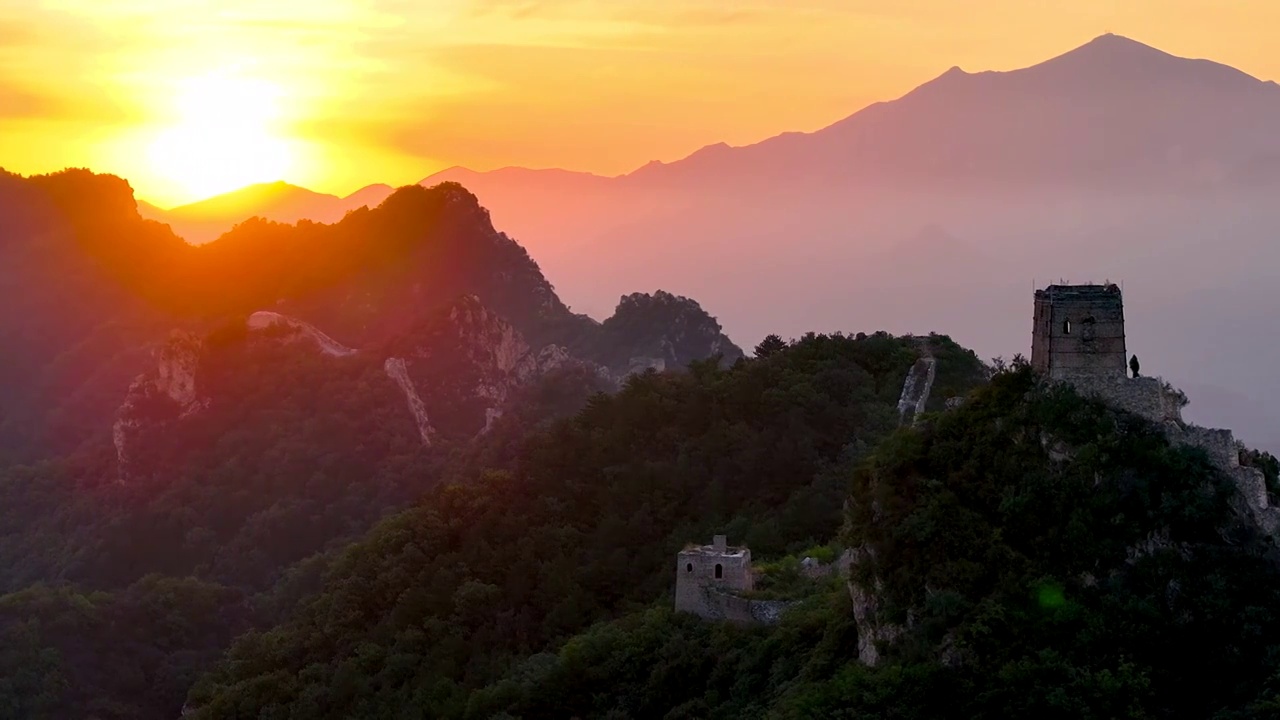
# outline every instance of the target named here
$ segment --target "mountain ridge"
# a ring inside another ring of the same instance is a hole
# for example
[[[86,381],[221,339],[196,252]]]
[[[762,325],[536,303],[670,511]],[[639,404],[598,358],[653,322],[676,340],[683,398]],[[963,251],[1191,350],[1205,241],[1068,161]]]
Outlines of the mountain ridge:
[[[163,225],[140,217],[126,181],[79,170],[32,178],[0,176],[0,207],[13,221],[0,231],[0,285],[15,293],[15,301],[0,316],[0,338],[7,347],[24,348],[0,365],[0,391],[13,400],[0,409],[0,459],[10,447],[38,453],[45,445],[28,436],[41,428],[72,446],[107,433],[110,396],[118,407],[130,382],[146,366],[145,347],[172,330],[202,333],[236,318],[291,316],[332,336],[333,347],[374,345],[405,331],[423,314],[464,295],[474,295],[523,334],[534,348],[559,343],[589,361],[608,352],[610,327],[569,310],[525,249],[495,227],[476,197],[457,183],[399,188],[375,209],[360,208],[333,225],[306,223],[291,226],[253,218],[213,242],[193,248]],[[649,323],[624,338],[641,355],[663,356],[676,368],[719,352],[728,363],[743,355],[701,307],[684,297],[673,306],[644,294],[641,309],[680,324]],[[704,345],[686,343],[672,356],[667,333],[686,333],[686,327],[706,329]],[[53,418],[74,417],[76,428],[51,432]],[[609,361],[612,372],[626,372],[629,358]]]
[[[506,166],[489,170],[475,170],[458,164],[427,175],[418,184],[485,178],[506,181],[562,181],[580,185],[659,181],[664,173],[680,172],[708,162],[731,161],[740,152],[759,152],[762,147],[793,144],[837,132],[860,123],[898,103],[932,93],[960,91],[954,84],[968,82],[1007,82],[1031,77],[1039,82],[1065,81],[1070,85],[1096,88],[1097,81],[1118,76],[1148,80],[1153,79],[1145,73],[1157,72],[1155,79],[1168,79],[1167,72],[1177,66],[1191,79],[1212,86],[1212,81],[1234,83],[1234,89],[1280,90],[1275,80],[1262,80],[1235,68],[1209,59],[1182,57],[1118,34],[1104,33],[1079,46],[1035,64],[1010,70],[985,70],[968,72],[956,65],[894,99],[876,101],[814,131],[784,131],[745,145],[732,146],[722,141],[705,145],[674,161],[653,160],[615,176],[555,167]],[[316,208],[301,213],[280,211],[287,222],[303,219],[329,223],[336,219],[332,210]],[[365,192],[376,196],[374,189],[389,186],[372,184],[343,198],[319,193],[332,202],[348,203]],[[166,211],[180,216],[208,202],[242,192],[247,188]],[[282,185],[278,182],[253,187]]]

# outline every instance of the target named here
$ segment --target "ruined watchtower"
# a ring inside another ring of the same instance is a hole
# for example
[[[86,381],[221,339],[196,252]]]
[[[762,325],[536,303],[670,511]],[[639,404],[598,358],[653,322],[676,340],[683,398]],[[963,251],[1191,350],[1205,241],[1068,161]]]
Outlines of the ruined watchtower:
[[[712,545],[688,546],[678,554],[675,606],[676,611],[690,612],[708,618],[720,618],[724,613],[718,598],[719,591],[749,591],[753,589],[753,579],[750,550],[745,547],[729,547],[725,535],[715,535]]]
[[[1033,368],[1053,379],[1066,379],[1081,376],[1125,378],[1126,372],[1126,354],[1122,297],[1120,288],[1113,283],[1082,285],[1051,285],[1044,289],[1035,291],[1034,322],[1031,363]]]

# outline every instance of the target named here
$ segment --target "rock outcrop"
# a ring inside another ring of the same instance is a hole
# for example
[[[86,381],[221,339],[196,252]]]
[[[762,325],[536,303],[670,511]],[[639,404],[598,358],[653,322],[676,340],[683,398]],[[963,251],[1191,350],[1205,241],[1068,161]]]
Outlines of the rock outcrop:
[[[387,358],[384,364],[384,371],[403,392],[409,410],[414,419],[424,446],[430,446],[434,430],[431,425],[423,402],[417,392],[408,374],[405,360],[401,358]]]
[[[859,566],[874,565],[875,553],[871,547],[847,548],[836,561],[835,567],[845,579],[852,605],[852,610],[858,637],[858,656],[861,663],[868,666],[876,666],[880,658],[879,645],[893,642],[904,632],[904,628],[885,619],[880,598],[883,592],[883,582],[871,572],[859,572]]]
[[[202,340],[190,332],[174,331],[167,342],[154,351],[155,366],[135,379],[117,413],[112,432],[118,467],[118,478],[122,483],[127,478],[134,460],[134,438],[143,426],[163,424],[191,415],[207,406],[210,399],[201,396],[198,386],[198,374],[205,347]]]
[[[501,415],[515,390],[554,370],[575,365],[590,366],[602,375],[607,374],[605,369],[574,358],[562,346],[550,345],[535,350],[511,324],[485,307],[476,296],[464,296],[440,313],[424,319],[387,347],[386,371],[402,389],[426,443],[439,431],[454,437],[470,437],[487,431]],[[439,403],[440,409],[430,408],[433,423],[426,422],[429,404]]]
[[[928,339],[919,339],[916,344],[922,354],[909,371],[905,380],[897,407],[900,424],[913,424],[918,421],[918,417],[925,411],[936,375],[937,362],[929,348]]]

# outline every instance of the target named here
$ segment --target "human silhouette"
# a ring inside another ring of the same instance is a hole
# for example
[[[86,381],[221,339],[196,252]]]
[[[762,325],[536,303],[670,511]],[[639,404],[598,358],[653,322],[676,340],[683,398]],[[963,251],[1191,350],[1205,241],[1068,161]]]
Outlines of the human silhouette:
[[[1132,372],[1133,378],[1139,378],[1139,369],[1140,367],[1138,359],[1135,353],[1131,358],[1129,365]]]

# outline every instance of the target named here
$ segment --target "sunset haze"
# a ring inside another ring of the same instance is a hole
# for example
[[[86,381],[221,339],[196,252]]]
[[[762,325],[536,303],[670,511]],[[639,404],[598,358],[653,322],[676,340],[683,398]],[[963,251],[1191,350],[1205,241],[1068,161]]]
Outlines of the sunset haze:
[[[11,172],[36,173],[83,165],[127,177],[142,199],[167,208],[256,183],[282,180],[340,196],[376,182],[408,183],[445,168],[558,167],[614,176],[654,160],[673,161],[714,142],[743,145],[786,131],[815,131],[875,101],[892,99],[957,65],[970,72],[1025,67],[1105,32],[1120,33],[1184,57],[1210,57],[1263,79],[1280,78],[1280,54],[1270,49],[1269,33],[1280,21],[1280,8],[1269,2],[1212,3],[1183,1],[1030,3],[1001,0],[974,5],[922,0],[895,3],[827,0],[745,3],[603,0],[429,2],[379,1],[196,2],[47,0],[0,5],[0,155]]]

